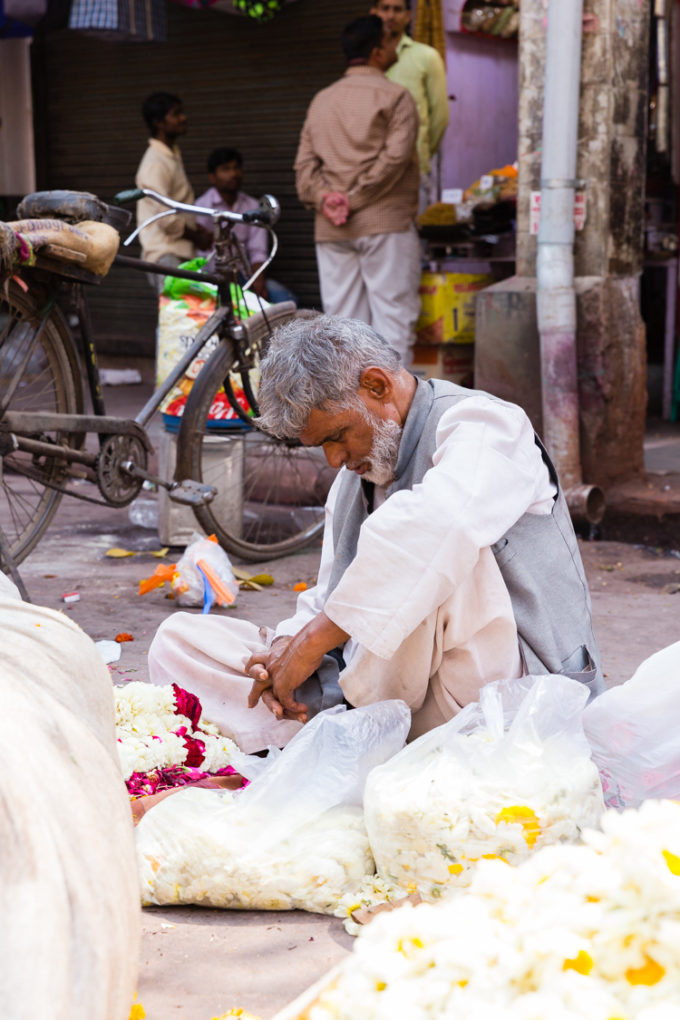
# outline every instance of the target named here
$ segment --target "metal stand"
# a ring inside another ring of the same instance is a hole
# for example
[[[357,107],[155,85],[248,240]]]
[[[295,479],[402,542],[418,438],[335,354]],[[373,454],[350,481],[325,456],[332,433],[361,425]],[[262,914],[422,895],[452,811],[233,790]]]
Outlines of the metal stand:
[[[4,533],[0,527],[0,569],[9,574],[11,578],[19,590],[22,600],[30,603],[31,600],[9,549]]]

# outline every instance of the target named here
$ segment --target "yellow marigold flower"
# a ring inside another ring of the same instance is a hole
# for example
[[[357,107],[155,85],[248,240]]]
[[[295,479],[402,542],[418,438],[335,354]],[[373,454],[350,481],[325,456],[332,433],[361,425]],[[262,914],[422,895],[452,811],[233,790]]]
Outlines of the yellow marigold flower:
[[[144,1020],[146,1014],[144,1009],[141,1003],[137,1002],[132,1005],[130,1012],[129,1020]]]
[[[667,850],[663,850],[662,852],[668,867],[672,874],[676,875],[680,875],[680,858]]]
[[[523,805],[515,805],[501,809],[496,816],[495,823],[520,824],[524,831],[524,838],[528,846],[534,846],[540,832],[540,823],[534,811],[530,807]]]
[[[453,863],[448,866],[448,870],[450,874],[457,875],[462,873],[464,869],[462,864],[457,863]]]
[[[575,958],[565,959],[563,966],[563,971],[573,970],[583,975],[587,975],[591,972],[593,965],[593,961],[590,955],[583,950],[580,950]]]
[[[652,986],[659,982],[665,975],[665,968],[650,957],[646,955],[646,960],[642,967],[636,968],[629,968],[625,973],[627,981],[632,985],[641,985]]]

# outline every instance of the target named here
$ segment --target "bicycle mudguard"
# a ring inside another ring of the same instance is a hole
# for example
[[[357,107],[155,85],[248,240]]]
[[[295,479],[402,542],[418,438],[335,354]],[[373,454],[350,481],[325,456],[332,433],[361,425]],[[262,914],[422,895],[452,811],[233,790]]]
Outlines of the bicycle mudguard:
[[[17,219],[32,219],[55,218],[75,224],[85,221],[93,221],[110,225],[118,229],[126,228],[132,216],[130,211],[107,205],[94,194],[67,190],[54,190],[34,193],[25,196],[17,208]]]

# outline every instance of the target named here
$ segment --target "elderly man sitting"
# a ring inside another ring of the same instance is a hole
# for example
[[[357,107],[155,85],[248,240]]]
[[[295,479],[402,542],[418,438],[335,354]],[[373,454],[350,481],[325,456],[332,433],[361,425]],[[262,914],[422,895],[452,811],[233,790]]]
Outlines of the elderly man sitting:
[[[419,381],[401,366],[398,355],[367,324],[354,320],[321,316],[289,323],[278,331],[261,366],[260,427],[281,437],[297,437],[307,446],[321,446],[331,466],[341,468],[330,492],[317,586],[299,596],[296,613],[270,633],[244,620],[177,614],[162,625],[149,652],[150,679],[159,684],[178,679],[201,697],[207,714],[247,752],[285,743],[312,714],[344,699],[354,707],[389,698],[403,698],[412,710],[411,739],[449,719],[491,680],[531,673],[563,673],[583,681],[595,695],[603,683],[591,621],[590,599],[575,535],[553,465],[519,406],[439,380]]]

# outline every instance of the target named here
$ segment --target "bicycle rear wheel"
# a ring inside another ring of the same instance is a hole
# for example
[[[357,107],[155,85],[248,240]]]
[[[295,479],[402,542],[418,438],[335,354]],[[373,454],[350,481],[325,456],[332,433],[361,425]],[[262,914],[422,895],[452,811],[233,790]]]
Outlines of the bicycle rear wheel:
[[[79,404],[73,371],[74,357],[68,328],[57,309],[52,310],[27,361],[25,355],[34,340],[42,318],[40,301],[11,283],[0,303],[0,404],[5,410],[59,413],[78,413]],[[49,486],[63,485],[67,471],[67,462],[8,448],[10,444],[4,442],[0,474],[0,523],[11,555],[16,563],[21,562],[37,544],[55,513],[63,494]],[[37,431],[32,437],[58,446],[67,436],[62,431]],[[8,402],[5,397],[14,390]]]
[[[233,350],[229,344],[221,344],[201,371],[188,397],[178,436],[177,475],[214,485],[219,493],[212,503],[194,509],[197,520],[208,534],[214,533],[227,551],[248,561],[262,561],[297,551],[312,542],[323,530],[325,500],[335,473],[328,465],[321,449],[308,449],[294,441],[278,441],[250,426],[208,424],[208,416],[216,394],[224,384],[229,385],[229,373],[235,370]],[[278,325],[293,315],[293,310],[267,312],[267,322],[260,314],[242,323],[248,331],[248,344],[258,363],[270,335],[272,322]],[[256,372],[252,368],[249,374],[251,386],[256,385]]]

